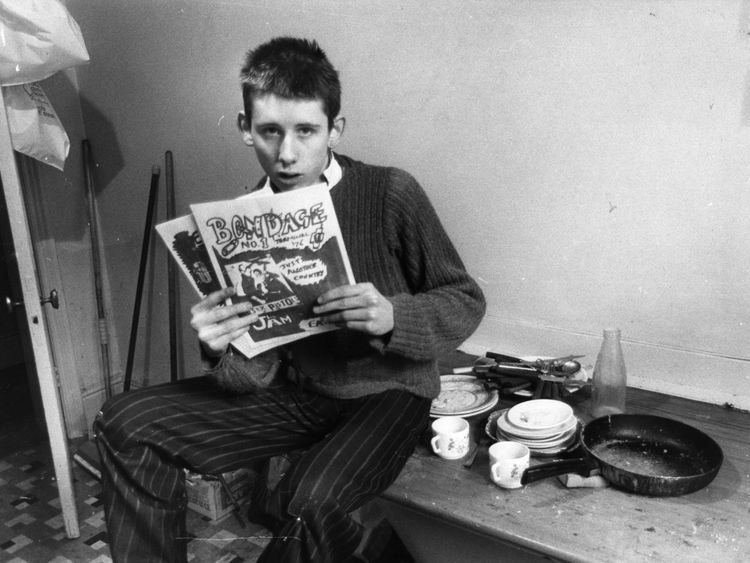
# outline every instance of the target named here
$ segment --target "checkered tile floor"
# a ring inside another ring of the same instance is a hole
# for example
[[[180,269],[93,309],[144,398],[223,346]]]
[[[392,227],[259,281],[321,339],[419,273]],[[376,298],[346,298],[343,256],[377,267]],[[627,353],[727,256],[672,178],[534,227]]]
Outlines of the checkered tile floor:
[[[103,563],[111,561],[100,496],[100,486],[98,481],[75,463],[73,467],[80,533],[80,538],[68,539],[65,533],[51,460],[47,443],[0,457],[0,561],[16,563]],[[188,511],[188,532],[194,537],[189,544],[189,560],[199,563],[207,562],[228,563],[254,563],[268,540],[266,530],[247,521],[243,527],[230,515],[215,523],[192,511]]]

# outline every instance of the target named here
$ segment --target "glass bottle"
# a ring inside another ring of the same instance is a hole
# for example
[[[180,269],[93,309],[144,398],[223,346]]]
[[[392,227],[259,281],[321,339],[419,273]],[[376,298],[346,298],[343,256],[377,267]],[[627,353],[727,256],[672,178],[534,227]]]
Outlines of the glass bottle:
[[[592,383],[591,414],[594,418],[611,414],[623,413],[625,409],[626,389],[627,380],[626,371],[621,345],[619,329],[604,329],[603,334],[603,341],[596,362],[593,374]]]

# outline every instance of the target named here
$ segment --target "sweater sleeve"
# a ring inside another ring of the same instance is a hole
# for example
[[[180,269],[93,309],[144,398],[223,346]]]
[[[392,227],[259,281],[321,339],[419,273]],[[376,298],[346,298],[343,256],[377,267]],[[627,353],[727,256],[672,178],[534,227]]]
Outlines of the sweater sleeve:
[[[466,271],[463,263],[443,227],[427,195],[413,177],[400,169],[391,169],[391,180],[385,203],[385,234],[391,251],[398,256],[409,291],[390,296],[394,311],[394,328],[389,338],[378,345],[385,354],[395,354],[416,360],[433,359],[453,350],[472,334],[483,317],[486,305],[484,295],[476,282]]]

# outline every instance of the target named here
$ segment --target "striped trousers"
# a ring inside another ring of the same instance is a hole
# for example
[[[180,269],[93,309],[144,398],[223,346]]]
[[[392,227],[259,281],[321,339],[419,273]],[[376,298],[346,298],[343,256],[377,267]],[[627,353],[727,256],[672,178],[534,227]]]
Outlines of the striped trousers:
[[[273,537],[258,561],[272,563],[343,562],[356,550],[364,531],[348,514],[394,482],[427,424],[430,400],[397,390],[350,400],[332,399],[285,382],[244,395],[230,395],[203,376],[123,393],[107,401],[93,424],[102,463],[103,498],[112,559],[117,563],[183,562],[187,561],[187,536],[185,528],[186,497],[183,467],[202,474],[215,475],[251,465],[256,461],[292,451],[301,452],[300,457],[253,511],[260,512]]]

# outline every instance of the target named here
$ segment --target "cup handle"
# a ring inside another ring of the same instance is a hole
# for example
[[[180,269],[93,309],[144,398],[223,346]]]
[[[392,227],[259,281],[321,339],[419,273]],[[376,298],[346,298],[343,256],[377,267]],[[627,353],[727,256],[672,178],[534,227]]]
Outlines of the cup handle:
[[[440,450],[438,445],[438,441],[439,437],[437,436],[433,436],[430,442],[432,448],[434,452],[434,453],[439,454]]]
[[[501,475],[499,474],[501,466],[501,462],[497,462],[493,464],[492,464],[490,469],[493,480],[497,481],[501,479]]]

